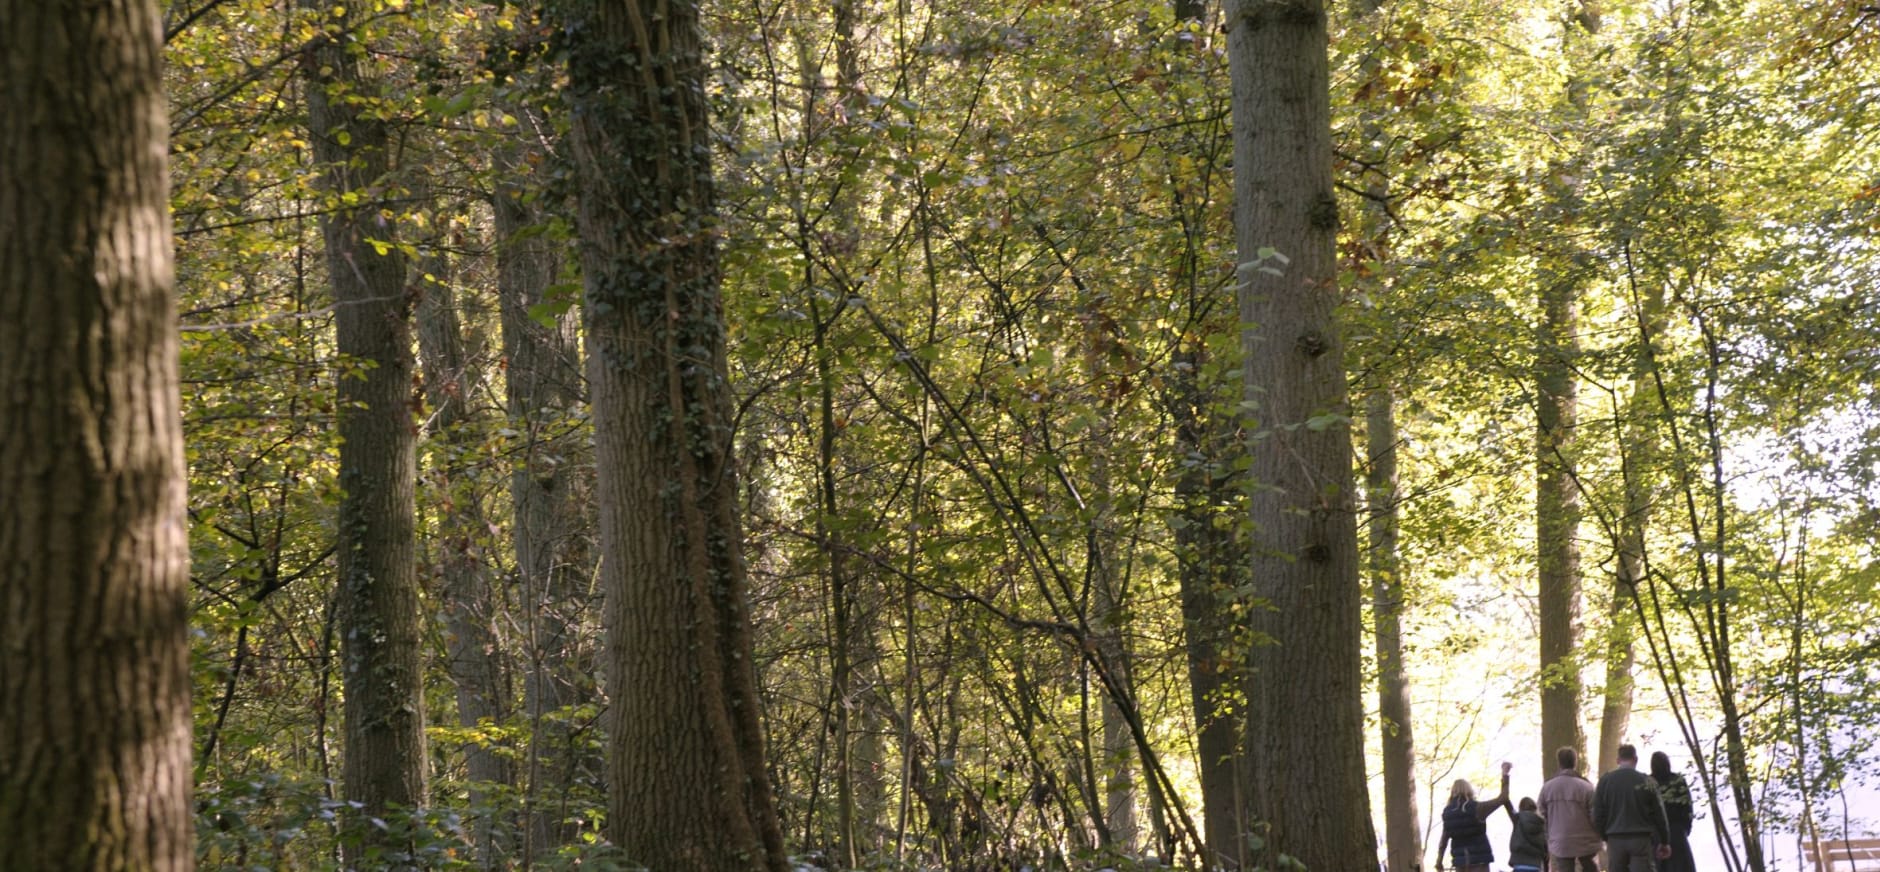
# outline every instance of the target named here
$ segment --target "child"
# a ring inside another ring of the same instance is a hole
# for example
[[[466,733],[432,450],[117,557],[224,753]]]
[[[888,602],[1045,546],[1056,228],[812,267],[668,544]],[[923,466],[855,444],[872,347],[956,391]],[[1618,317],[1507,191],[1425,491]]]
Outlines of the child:
[[[1535,800],[1525,797],[1520,800],[1518,813],[1515,818],[1509,846],[1512,872],[1542,872],[1547,863],[1546,824],[1538,812]]]

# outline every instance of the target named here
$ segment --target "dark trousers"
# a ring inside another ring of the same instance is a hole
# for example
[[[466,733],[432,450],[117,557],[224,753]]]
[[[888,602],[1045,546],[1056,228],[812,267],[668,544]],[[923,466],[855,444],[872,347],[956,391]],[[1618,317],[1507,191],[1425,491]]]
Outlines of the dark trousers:
[[[1550,856],[1552,872],[1599,872],[1596,861],[1596,855],[1589,855],[1581,857]]]
[[[1696,872],[1692,851],[1689,840],[1688,834],[1680,833],[1674,829],[1672,835],[1672,857],[1659,863],[1663,872]]]
[[[1607,837],[1608,863],[1608,872],[1656,872],[1653,837],[1646,834],[1616,834]]]

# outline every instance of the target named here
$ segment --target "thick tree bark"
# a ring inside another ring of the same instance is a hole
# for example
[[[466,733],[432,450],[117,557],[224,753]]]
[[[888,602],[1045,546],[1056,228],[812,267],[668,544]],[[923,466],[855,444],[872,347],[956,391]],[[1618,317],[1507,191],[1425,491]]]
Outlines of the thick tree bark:
[[[185,487],[166,158],[169,126],[162,83],[158,9],[148,0],[4,0],[0,5],[0,138],[0,798],[0,870],[185,870],[192,867]]]
[[[787,863],[763,757],[749,623],[719,282],[711,158],[698,6],[683,0],[594,0],[568,4],[571,133],[581,185],[580,206],[589,382],[594,407],[611,704],[609,746],[609,834],[634,862],[659,870],[785,870]]]
[[[553,848],[574,838],[574,829],[563,822],[572,783],[598,777],[600,766],[593,754],[575,745],[577,734],[562,711],[594,701],[591,657],[581,642],[580,629],[589,619],[589,495],[581,485],[587,450],[575,413],[583,402],[578,340],[572,315],[540,321],[530,311],[547,303],[562,267],[557,243],[538,229],[546,217],[533,197],[539,187],[519,183],[544,156],[534,140],[544,134],[545,122],[538,113],[521,106],[514,111],[532,143],[506,149],[498,155],[506,180],[493,194],[498,289],[508,417],[520,443],[511,477],[512,534],[526,629],[527,660],[523,670],[524,709],[531,725],[527,785],[526,857]]]
[[[1276,868],[1283,853],[1315,869],[1366,869],[1377,862],[1364,768],[1361,657],[1362,623],[1350,431],[1341,335],[1335,318],[1338,208],[1332,180],[1326,13],[1322,0],[1237,0],[1226,5],[1233,102],[1236,240],[1247,397],[1254,409],[1252,493],[1254,605],[1249,623],[1257,638],[1246,678],[1247,715],[1240,780],[1247,824],[1259,828],[1260,847],[1243,852],[1241,866]]]
[[[356,194],[363,203],[334,210],[321,221],[334,304],[338,351],[343,358],[338,380],[339,481],[343,494],[339,508],[337,622],[345,697],[344,796],[361,804],[362,816],[383,816],[393,808],[423,806],[427,788],[420,645],[421,629],[415,537],[416,427],[412,418],[411,304],[403,255],[395,247],[378,247],[392,240],[394,223],[372,192],[384,183],[388,170],[386,122],[360,107],[370,90],[358,74],[346,15],[328,15],[328,31],[309,52],[306,66],[309,133],[328,197]],[[364,839],[376,839],[377,827],[359,826]]]
[[[417,315],[423,382],[431,413],[430,429],[438,441],[431,452],[437,459],[430,476],[436,488],[438,568],[442,581],[448,671],[454,685],[459,725],[473,728],[485,721],[500,723],[507,718],[508,684],[494,625],[492,578],[480,542],[488,525],[463,461],[473,444],[465,427],[471,423],[468,396],[475,386],[469,376],[450,260],[438,247],[440,240],[431,240],[419,262],[420,292]],[[488,794],[485,785],[511,786],[514,780],[508,757],[494,746],[477,741],[464,749],[472,807],[485,806]],[[498,850],[492,819],[479,817],[476,840],[484,866],[493,867]]]

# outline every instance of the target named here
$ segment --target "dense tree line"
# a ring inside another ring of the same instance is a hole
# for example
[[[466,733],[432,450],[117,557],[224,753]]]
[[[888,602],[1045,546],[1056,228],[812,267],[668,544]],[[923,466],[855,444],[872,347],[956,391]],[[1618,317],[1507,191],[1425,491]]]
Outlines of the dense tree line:
[[[1767,835],[1845,836],[1842,798],[1873,765],[1875,555],[1880,163],[1871,108],[1880,16],[1853,0],[1550,0],[1029,3],[330,0],[0,1],[1,111],[0,191],[0,604],[0,868],[714,869],[1291,868],[1420,867],[1438,791],[1515,753],[1531,778],[1565,745],[1599,762],[1641,737],[1689,764],[1708,838],[1728,869],[1765,871]]]

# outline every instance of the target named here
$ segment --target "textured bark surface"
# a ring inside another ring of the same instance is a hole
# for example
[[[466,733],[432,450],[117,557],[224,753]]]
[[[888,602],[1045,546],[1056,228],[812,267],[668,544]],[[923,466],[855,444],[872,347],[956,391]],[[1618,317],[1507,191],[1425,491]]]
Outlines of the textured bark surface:
[[[161,76],[158,10],[149,0],[0,2],[0,160],[0,815],[0,870],[184,870],[192,867],[185,493],[166,158],[169,126]]]
[[[594,0],[569,4],[571,135],[579,176],[588,371],[594,411],[609,690],[609,836],[635,862],[660,870],[782,870],[788,867],[763,760],[751,647],[719,283],[708,116],[697,5],[667,0]]]
[[[1233,104],[1236,241],[1247,398],[1253,404],[1252,583],[1257,597],[1249,620],[1256,637],[1246,678],[1247,715],[1240,780],[1246,820],[1261,844],[1241,857],[1241,867],[1278,868],[1283,854],[1316,869],[1360,869],[1375,866],[1375,843],[1364,770],[1363,712],[1361,590],[1357,550],[1352,452],[1342,342],[1334,315],[1337,300],[1335,242],[1339,213],[1332,180],[1326,10],[1321,0],[1240,0],[1226,5]],[[1286,258],[1261,258],[1267,248]]]
[[[329,15],[331,33],[310,51],[306,71],[309,132],[328,196],[356,193],[364,204],[333,211],[321,223],[335,314],[337,351],[343,356],[338,382],[339,483],[344,492],[339,508],[337,622],[345,703],[344,796],[362,804],[365,815],[382,816],[394,806],[416,807],[426,802],[426,769],[415,534],[416,425],[412,418],[413,362],[410,322],[413,294],[407,289],[405,259],[396,248],[377,249],[371,242],[389,242],[394,237],[392,217],[374,198],[388,171],[386,124],[360,109],[369,94],[344,34],[348,18]]]

